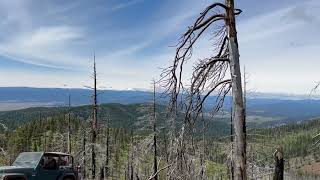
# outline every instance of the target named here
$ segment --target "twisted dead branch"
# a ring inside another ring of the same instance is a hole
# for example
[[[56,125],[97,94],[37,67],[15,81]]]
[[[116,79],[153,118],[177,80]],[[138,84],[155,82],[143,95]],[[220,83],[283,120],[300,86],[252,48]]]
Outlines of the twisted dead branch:
[[[219,3],[214,3],[206,8],[195,21],[181,37],[177,45],[175,57],[172,65],[164,69],[162,73],[160,82],[165,91],[163,93],[169,97],[169,110],[171,117],[176,115],[178,110],[183,111],[184,115],[184,122],[178,135],[174,137],[177,140],[172,140],[174,148],[174,155],[170,156],[173,161],[180,161],[178,162],[172,162],[173,166],[179,166],[172,169],[179,171],[178,175],[173,172],[170,173],[183,178],[190,178],[191,172],[187,171],[190,167],[189,163],[192,159],[188,148],[191,149],[185,141],[192,139],[187,137],[192,136],[194,127],[204,107],[205,102],[210,95],[216,95],[216,104],[213,109],[213,115],[222,108],[225,98],[231,89],[232,77],[228,79],[227,72],[231,68],[230,63],[228,26],[229,16],[231,7],[234,15],[239,15],[242,11],[239,9],[233,9],[233,6],[229,6]],[[192,58],[193,52],[193,48],[206,31],[208,31],[215,22],[216,28],[212,36],[215,41],[213,45],[214,53],[211,57],[198,60],[195,64],[191,78],[189,83],[185,82],[182,78],[185,73],[185,64]],[[221,9],[226,13],[218,13]]]

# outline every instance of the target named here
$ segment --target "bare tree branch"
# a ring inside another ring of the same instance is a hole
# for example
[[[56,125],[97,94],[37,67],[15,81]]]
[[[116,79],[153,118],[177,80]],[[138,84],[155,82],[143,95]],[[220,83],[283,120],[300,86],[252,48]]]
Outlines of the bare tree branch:
[[[170,167],[171,166],[173,165],[171,164],[168,165],[160,169],[150,177],[149,176],[148,180],[152,180],[154,178],[162,171]]]

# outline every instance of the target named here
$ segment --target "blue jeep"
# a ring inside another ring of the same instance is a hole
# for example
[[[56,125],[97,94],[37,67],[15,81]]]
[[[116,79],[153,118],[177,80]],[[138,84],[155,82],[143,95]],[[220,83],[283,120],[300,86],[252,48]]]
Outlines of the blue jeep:
[[[0,167],[0,180],[78,180],[77,173],[74,169],[73,162],[73,157],[68,154],[56,152],[24,152],[19,154],[19,155],[13,163],[12,166],[6,166]]]

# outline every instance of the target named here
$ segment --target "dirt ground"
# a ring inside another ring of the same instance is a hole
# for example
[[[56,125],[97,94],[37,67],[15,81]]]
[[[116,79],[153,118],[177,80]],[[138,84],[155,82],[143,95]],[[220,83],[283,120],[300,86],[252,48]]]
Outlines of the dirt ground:
[[[301,167],[301,169],[305,172],[313,174],[317,174],[320,175],[320,162],[313,162],[315,163],[311,163],[310,165],[308,164]]]

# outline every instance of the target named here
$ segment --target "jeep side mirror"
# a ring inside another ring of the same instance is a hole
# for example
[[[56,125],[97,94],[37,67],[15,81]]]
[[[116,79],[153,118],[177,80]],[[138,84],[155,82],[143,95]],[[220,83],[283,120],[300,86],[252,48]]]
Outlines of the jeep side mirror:
[[[41,159],[39,163],[40,167],[43,167],[44,165],[44,159]]]

